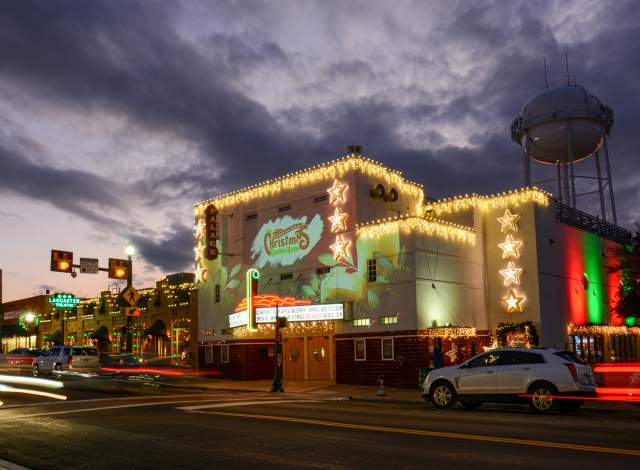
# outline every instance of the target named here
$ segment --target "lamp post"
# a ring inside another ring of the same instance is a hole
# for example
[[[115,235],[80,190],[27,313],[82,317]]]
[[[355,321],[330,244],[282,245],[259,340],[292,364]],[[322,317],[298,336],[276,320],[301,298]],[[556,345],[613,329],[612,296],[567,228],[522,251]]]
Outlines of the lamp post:
[[[29,348],[31,348],[31,327],[35,319],[35,315],[31,312],[27,312],[24,317],[24,321],[27,327],[28,345]]]
[[[132,243],[129,242],[125,248],[125,253],[128,259],[127,282],[127,288],[132,287],[132,258],[135,253],[135,248]],[[132,320],[131,315],[126,315],[126,353],[132,353]]]

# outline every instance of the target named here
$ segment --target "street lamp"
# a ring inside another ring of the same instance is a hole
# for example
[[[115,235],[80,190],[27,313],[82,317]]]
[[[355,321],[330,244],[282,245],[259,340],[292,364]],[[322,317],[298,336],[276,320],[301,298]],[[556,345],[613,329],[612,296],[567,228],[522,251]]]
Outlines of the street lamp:
[[[32,312],[26,312],[24,316],[24,322],[27,327],[28,345],[29,348],[31,348],[31,327],[34,322],[36,317],[35,316]]]
[[[128,258],[127,288],[132,287],[132,258],[135,253],[135,247],[130,241],[126,246],[124,251]],[[127,315],[126,322],[126,352],[131,354],[132,350],[132,320],[131,315]]]

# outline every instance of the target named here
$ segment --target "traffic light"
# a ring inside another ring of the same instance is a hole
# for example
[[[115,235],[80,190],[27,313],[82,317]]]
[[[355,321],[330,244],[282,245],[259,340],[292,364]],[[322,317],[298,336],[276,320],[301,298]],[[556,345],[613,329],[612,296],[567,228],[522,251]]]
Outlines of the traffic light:
[[[51,259],[50,270],[57,272],[71,273],[73,268],[73,254],[72,252],[57,250],[51,250]]]
[[[128,271],[129,267],[128,260],[123,259],[109,258],[108,277],[114,279],[128,279]]]

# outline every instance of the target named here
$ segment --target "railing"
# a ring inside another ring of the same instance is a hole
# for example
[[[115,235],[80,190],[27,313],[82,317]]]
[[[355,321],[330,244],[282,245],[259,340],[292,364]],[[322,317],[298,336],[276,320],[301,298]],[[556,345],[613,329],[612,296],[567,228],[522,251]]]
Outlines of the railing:
[[[556,221],[568,224],[593,233],[618,243],[629,243],[632,237],[631,233],[625,229],[617,225],[605,221],[599,218],[564,204],[558,201],[554,201],[553,207],[556,219]]]

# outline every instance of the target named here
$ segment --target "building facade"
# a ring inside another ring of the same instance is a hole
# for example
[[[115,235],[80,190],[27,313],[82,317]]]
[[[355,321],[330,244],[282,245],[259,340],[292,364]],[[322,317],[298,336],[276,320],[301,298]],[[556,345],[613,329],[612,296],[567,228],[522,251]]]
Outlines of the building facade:
[[[2,322],[0,326],[1,341],[0,352],[8,352],[17,348],[35,348],[38,344],[38,340],[39,322],[41,318],[47,317],[52,310],[51,306],[48,301],[49,295],[39,295],[31,297],[8,302],[2,304]],[[30,313],[34,315],[31,317],[26,316]],[[27,318],[32,319],[30,323]]]
[[[591,225],[587,215],[558,204],[550,194],[533,187],[496,195],[467,195],[439,201],[426,201],[423,188],[395,171],[354,153],[344,158],[199,203],[195,207],[199,366],[220,370],[226,377],[249,378],[272,378],[274,366],[274,322],[276,314],[288,317],[289,325],[283,332],[285,378],[335,380],[340,383],[373,384],[381,376],[388,385],[416,386],[420,368],[458,363],[489,346],[499,344],[571,347],[590,357],[598,335],[588,328],[610,326],[631,345],[627,350],[637,356],[638,328],[609,316],[618,282],[606,269],[613,248],[628,235],[624,230],[606,223]],[[258,277],[257,295],[249,295],[253,276]],[[598,360],[612,357],[604,351]]]
[[[102,291],[99,296],[81,300],[74,309],[53,309],[48,301],[49,294],[7,303],[3,305],[6,318],[3,330],[3,348],[28,347],[29,339],[18,324],[19,317],[29,310],[37,313],[37,325],[31,326],[31,347],[47,348],[57,344],[95,346],[104,354],[118,354],[125,351],[126,334],[125,329],[127,318],[120,307],[118,292]],[[139,289],[141,298],[133,312],[132,322],[133,332],[132,351],[135,355],[150,358],[159,358],[173,364],[193,365],[198,345],[192,340],[197,318],[197,294],[192,273],[179,273],[167,276],[156,283],[155,287]]]

